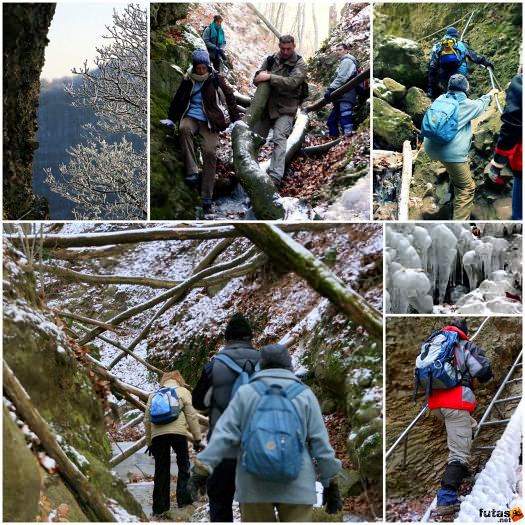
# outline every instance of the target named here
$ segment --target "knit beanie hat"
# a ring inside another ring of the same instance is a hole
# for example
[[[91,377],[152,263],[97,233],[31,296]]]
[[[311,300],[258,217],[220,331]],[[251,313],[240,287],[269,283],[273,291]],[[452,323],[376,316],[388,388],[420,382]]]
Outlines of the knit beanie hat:
[[[260,349],[260,366],[262,370],[270,368],[280,368],[287,369],[291,371],[293,370],[291,357],[286,347],[279,344],[273,344],[271,345],[266,345]]]
[[[452,27],[447,28],[446,35],[451,37],[453,38],[457,38],[458,36],[458,31],[455,27],[451,26]]]
[[[450,77],[448,84],[448,91],[461,91],[468,94],[469,88],[469,84],[467,79],[464,75],[460,74],[455,74]]]
[[[229,321],[226,327],[225,334],[225,340],[236,340],[251,339],[252,335],[251,327],[249,322],[241,313],[235,313]]]
[[[210,64],[209,55],[207,51],[203,49],[197,49],[199,50],[195,50],[192,54],[192,60],[193,66],[204,64],[209,66]]]

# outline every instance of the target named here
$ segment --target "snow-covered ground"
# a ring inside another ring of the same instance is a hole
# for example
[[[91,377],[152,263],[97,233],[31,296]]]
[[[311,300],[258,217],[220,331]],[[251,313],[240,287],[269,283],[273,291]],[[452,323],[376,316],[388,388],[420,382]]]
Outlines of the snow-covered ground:
[[[522,310],[521,298],[522,276],[522,225],[506,224],[479,224],[472,228],[468,223],[422,224],[388,224],[385,229],[385,242],[386,288],[385,301],[387,313],[424,313],[445,314],[452,313],[487,315],[494,313],[501,314],[520,314]]]
[[[523,411],[524,403],[522,399],[513,415],[484,469],[479,475],[470,494],[465,497],[455,522],[494,522],[509,516],[508,512],[517,507],[525,511],[522,488],[523,477],[520,458],[522,443],[523,421]]]

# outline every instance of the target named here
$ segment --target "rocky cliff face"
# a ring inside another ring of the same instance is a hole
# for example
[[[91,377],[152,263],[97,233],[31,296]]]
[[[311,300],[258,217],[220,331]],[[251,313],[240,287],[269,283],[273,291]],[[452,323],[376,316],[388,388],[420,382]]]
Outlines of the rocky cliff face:
[[[412,401],[413,387],[413,368],[421,343],[431,332],[444,326],[452,318],[391,318],[387,319],[386,352],[386,449],[388,449],[420,411],[425,398],[420,394],[417,405]],[[387,498],[401,497],[410,499],[428,495],[438,488],[448,453],[445,426],[431,415],[427,415],[409,434],[406,463],[403,468],[403,445],[388,459],[386,476]],[[478,421],[522,347],[522,336],[521,319],[494,317],[486,324],[475,341],[485,352],[492,364],[495,379],[484,385],[480,385],[475,391],[478,405],[472,416]],[[501,430],[495,427],[486,427],[475,442],[476,447],[494,443],[495,437],[500,435]],[[484,319],[479,318],[467,318],[469,333],[473,335]],[[521,393],[521,383],[515,383],[512,389],[506,391],[510,395]],[[474,451],[472,465],[474,469],[483,457]],[[504,413],[504,417],[509,417],[509,413]]]
[[[4,118],[3,141],[3,185],[4,219],[40,219],[48,217],[47,202],[32,193],[32,167],[34,151],[39,147],[36,138],[38,102],[40,87],[40,75],[44,62],[44,51],[48,42],[47,34],[55,9],[55,3],[25,4],[3,4],[3,79],[4,89],[3,98]]]
[[[21,253],[5,248],[3,277],[11,283],[9,289],[5,289],[3,308],[3,357],[30,396],[35,407],[48,424],[68,456],[103,496],[114,500],[131,514],[142,517],[142,510],[120,481],[111,474],[108,462],[111,456],[111,449],[104,425],[104,415],[100,396],[94,391],[93,374],[86,365],[78,362],[79,348],[73,348],[70,340],[56,323],[52,313],[44,307],[36,293],[35,275],[32,270],[20,268],[28,262]],[[85,512],[77,503],[74,495],[64,482],[59,473],[45,470],[36,459],[36,455],[28,452],[25,437],[22,433],[23,423],[16,424],[16,412],[13,408],[9,413],[4,409],[4,502],[9,502],[4,508],[4,518],[8,521],[35,521],[44,501],[48,513],[65,503],[68,507],[68,521],[90,521]]]

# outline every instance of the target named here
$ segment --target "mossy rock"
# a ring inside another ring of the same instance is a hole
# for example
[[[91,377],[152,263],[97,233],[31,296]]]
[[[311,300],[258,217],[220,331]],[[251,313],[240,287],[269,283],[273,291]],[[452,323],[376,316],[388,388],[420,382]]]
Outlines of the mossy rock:
[[[337,478],[340,491],[341,495],[346,496],[357,496],[363,492],[365,485],[363,478],[359,471],[355,470],[343,469],[339,474]]]
[[[410,116],[403,112],[393,107],[380,98],[374,97],[373,116],[374,134],[395,150],[401,151],[403,146],[404,141],[414,142],[416,137],[417,131]]]
[[[394,100],[394,94],[390,91],[388,89],[384,83],[382,79],[373,78],[373,93],[374,97],[379,98],[391,105],[394,105],[395,101]]]
[[[384,41],[377,43],[375,47],[374,66],[374,76],[381,78],[390,78],[406,86],[413,86],[426,87],[427,62],[422,48],[419,44],[412,40],[400,37],[388,36]]]
[[[431,103],[430,99],[423,90],[417,87],[411,87],[407,92],[405,97],[402,102],[401,109],[411,117],[416,127],[421,128],[422,121],[425,114]]]
[[[35,457],[27,447],[25,438],[22,432],[11,418],[5,406],[3,412],[3,521],[8,522],[34,522],[39,514],[39,502],[42,483],[39,465]]]
[[[383,79],[383,83],[386,89],[391,93],[393,97],[393,105],[397,107],[401,102],[407,93],[407,88],[402,84],[391,78],[387,77]]]
[[[67,520],[70,522],[91,522],[90,518],[86,515],[62,479],[58,474],[52,475],[46,473],[44,477],[44,485],[43,492],[50,502],[52,509],[56,509],[59,505],[66,504],[68,507]]]

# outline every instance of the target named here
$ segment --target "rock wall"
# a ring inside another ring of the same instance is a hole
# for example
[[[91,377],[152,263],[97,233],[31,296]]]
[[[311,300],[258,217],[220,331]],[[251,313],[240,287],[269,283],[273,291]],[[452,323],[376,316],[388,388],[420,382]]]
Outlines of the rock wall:
[[[399,317],[387,319],[386,346],[386,450],[390,447],[419,412],[425,398],[420,394],[417,404],[413,402],[413,367],[421,344],[427,335],[445,325],[451,318]],[[446,442],[446,431],[443,424],[429,414],[423,420],[419,421],[409,435],[406,466],[402,467],[403,445],[399,446],[387,463],[386,480],[387,498],[401,497],[410,499],[429,494],[438,488],[448,453]],[[484,385],[480,384],[475,393],[479,404],[472,415],[478,422],[491,399],[522,347],[522,327],[520,318],[495,317],[489,321],[475,341],[485,352],[492,364],[495,379]],[[501,431],[494,427],[486,427],[475,442],[477,446],[493,444],[494,436],[500,435]],[[467,318],[469,333],[473,335],[484,319],[479,318]],[[516,383],[508,393],[521,392],[521,383]],[[482,458],[479,453],[473,452],[473,466]]]
[[[112,455],[109,441],[105,432],[103,407],[92,383],[93,373],[75,358],[74,350],[62,329],[56,324],[52,314],[44,309],[36,293],[35,275],[29,270],[21,270],[17,264],[26,262],[20,255],[7,249],[4,253],[4,278],[11,283],[10,288],[5,290],[3,309],[3,352],[4,358],[30,396],[34,405],[50,426],[68,456],[106,498],[114,499],[131,514],[144,517],[140,506],[128,492],[123,483],[111,474],[108,462]],[[46,495],[54,509],[63,502],[74,507],[75,499],[58,474],[43,475],[39,484],[30,459],[23,456],[28,472],[33,473],[23,490],[29,509],[22,509],[14,503],[10,508],[11,516],[3,515],[13,520],[22,515],[29,519],[34,510],[29,503],[40,499],[41,494]],[[9,440],[4,442],[4,457],[16,457],[20,450],[20,436],[10,424],[6,429],[7,416],[4,411],[4,424]],[[17,491],[19,477],[17,465],[12,465],[12,471],[4,471],[4,496]],[[74,521],[87,521],[83,511],[77,509],[70,517]]]
[[[43,67],[45,48],[48,42],[47,35],[56,6],[54,3],[3,4],[3,122],[3,181],[4,219],[43,219],[49,216],[46,200],[34,195],[32,189],[32,167],[34,151],[39,147],[36,140],[38,104],[40,87],[40,73]]]

